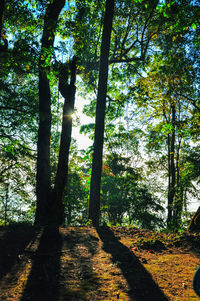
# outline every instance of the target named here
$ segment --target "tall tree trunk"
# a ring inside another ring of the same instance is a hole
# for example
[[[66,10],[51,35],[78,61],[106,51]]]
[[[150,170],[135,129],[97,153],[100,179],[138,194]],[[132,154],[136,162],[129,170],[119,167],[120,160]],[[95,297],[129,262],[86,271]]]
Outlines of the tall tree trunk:
[[[170,192],[171,182],[171,169],[170,152],[170,145],[171,137],[169,133],[167,138],[168,154],[168,199],[167,214],[168,212],[167,219],[167,224],[169,228],[170,223],[171,225],[172,220],[173,204],[173,202],[171,202],[171,196]]]
[[[173,222],[173,212],[175,192],[176,184],[176,177],[175,158],[175,132],[176,114],[175,103],[173,102],[171,106],[172,110],[172,127],[173,127],[171,136],[170,147],[170,173],[171,173],[169,186],[168,205],[168,215],[169,213],[167,220],[168,227],[171,227]]]
[[[46,12],[44,20],[44,25],[42,38],[41,43],[41,50],[39,64],[39,119],[38,140],[37,149],[38,147],[37,160],[36,190],[37,198],[37,204],[35,222],[37,224],[43,225],[49,223],[48,209],[51,189],[51,185],[50,154],[50,147],[51,125],[51,97],[49,80],[50,72],[50,68],[51,58],[53,50],[53,46],[55,37],[55,32],[59,15],[61,11],[65,4],[65,0],[53,0],[48,6]]]
[[[64,98],[63,114],[62,125],[61,137],[59,153],[59,157],[57,171],[56,175],[54,188],[52,192],[52,215],[56,217],[55,223],[62,225],[64,221],[64,218],[63,195],[67,179],[68,171],[69,151],[71,142],[72,122],[72,118],[71,114],[74,112],[75,94],[76,89],[75,85],[76,77],[76,63],[74,58],[71,63],[71,69],[70,67],[71,75],[70,83],[68,83],[68,70],[63,67],[60,73],[59,84],[59,90]]]
[[[183,208],[183,188],[180,182],[180,171],[179,164],[181,141],[182,140],[181,137],[178,137],[178,141],[176,153],[176,192],[174,204],[174,214],[173,221],[175,228],[179,228],[181,224],[181,220]]]
[[[6,227],[8,220],[8,208],[9,194],[9,181],[6,185],[6,192],[4,209],[4,224]]]
[[[89,211],[89,219],[92,220],[93,225],[97,226],[99,225],[100,203],[100,188],[101,182],[102,160],[103,151],[104,129],[105,118],[106,100],[107,89],[108,71],[108,61],[109,57],[110,41],[112,28],[112,24],[114,12],[114,0],[106,0],[106,6],[103,27],[103,31],[102,38],[100,59],[99,74],[98,88],[96,110],[95,133],[94,144],[94,148],[92,166],[92,170],[90,188]]]

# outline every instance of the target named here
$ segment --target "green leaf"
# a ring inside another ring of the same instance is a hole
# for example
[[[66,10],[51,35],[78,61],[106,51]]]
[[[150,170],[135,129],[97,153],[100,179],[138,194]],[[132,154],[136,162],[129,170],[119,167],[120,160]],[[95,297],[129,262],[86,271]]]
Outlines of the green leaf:
[[[163,12],[163,16],[167,18],[169,18],[169,15],[165,12]]]
[[[194,30],[198,27],[197,26],[194,22],[192,25],[192,29]]]
[[[83,160],[88,160],[89,159],[89,155],[85,155],[87,156],[84,156]]]

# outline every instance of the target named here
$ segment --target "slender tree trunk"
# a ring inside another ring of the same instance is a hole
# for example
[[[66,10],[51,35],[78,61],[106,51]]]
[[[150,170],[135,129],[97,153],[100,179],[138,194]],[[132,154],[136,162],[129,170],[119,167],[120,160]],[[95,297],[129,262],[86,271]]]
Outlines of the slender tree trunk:
[[[68,203],[67,208],[66,218],[68,226],[69,225],[71,225],[72,219],[72,208],[70,203]]]
[[[167,218],[167,224],[169,228],[170,223],[171,225],[172,219],[172,215],[173,207],[172,209],[173,203],[171,201],[170,186],[171,188],[171,169],[170,152],[170,144],[171,138],[169,134],[168,135],[167,139],[168,153],[168,204],[167,209],[168,213]]]
[[[4,214],[4,224],[6,227],[8,220],[8,208],[9,194],[9,183],[7,183],[6,186],[6,195],[5,199]]]
[[[178,143],[177,147],[176,156],[176,193],[174,205],[174,224],[175,228],[176,228],[180,227],[183,208],[183,188],[180,182],[180,170],[179,165],[180,151],[181,141],[181,137],[178,138]]]
[[[89,211],[89,219],[91,219],[94,226],[99,226],[100,202],[100,188],[101,182],[102,160],[103,151],[104,129],[105,118],[106,100],[107,89],[108,71],[108,61],[109,57],[110,41],[112,28],[112,24],[114,12],[114,0],[106,0],[106,6],[103,27],[102,41],[101,46],[100,63],[97,100],[96,111],[95,135],[94,142],[94,149],[92,165],[92,170],[90,188]]]
[[[64,220],[64,216],[63,195],[64,191],[67,180],[68,171],[69,151],[71,142],[72,122],[72,118],[71,114],[74,112],[75,94],[76,89],[75,85],[76,75],[76,63],[74,58],[71,64],[71,77],[70,84],[68,84],[68,70],[62,70],[60,75],[59,84],[59,89],[61,93],[64,98],[63,115],[62,124],[61,139],[60,143],[59,156],[57,171],[56,175],[54,188],[52,194],[52,215],[56,217],[56,223],[63,224]]]
[[[39,119],[38,140],[37,149],[38,147],[37,160],[36,190],[37,198],[37,204],[35,222],[37,224],[43,225],[49,223],[49,218],[48,214],[49,210],[49,201],[51,190],[51,185],[50,154],[51,121],[51,97],[49,80],[50,72],[50,63],[53,50],[53,46],[55,37],[55,32],[59,15],[61,11],[65,4],[65,0],[53,0],[48,6],[46,12],[44,20],[44,25],[42,38],[41,43],[41,51],[39,63]]]
[[[169,186],[168,205],[168,216],[167,221],[168,227],[171,227],[173,222],[174,201],[176,184],[176,177],[175,158],[175,131],[176,113],[175,105],[173,102],[171,106],[172,110],[172,127],[173,127],[171,136],[170,147],[170,173],[171,173]]]

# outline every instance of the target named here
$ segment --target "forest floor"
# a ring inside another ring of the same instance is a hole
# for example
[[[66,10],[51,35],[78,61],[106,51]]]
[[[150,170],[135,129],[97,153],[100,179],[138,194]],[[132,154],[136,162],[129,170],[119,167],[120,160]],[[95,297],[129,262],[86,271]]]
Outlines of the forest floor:
[[[200,235],[193,235],[186,233],[179,235],[153,232],[148,230],[125,227],[101,227],[97,229],[90,227],[69,227],[56,229],[47,227],[37,230],[32,227],[17,226],[13,227],[0,228],[0,301],[47,301],[86,300],[90,301],[99,300],[116,300],[155,301],[170,300],[174,301],[199,300],[192,288],[192,280],[196,269],[200,263]]]

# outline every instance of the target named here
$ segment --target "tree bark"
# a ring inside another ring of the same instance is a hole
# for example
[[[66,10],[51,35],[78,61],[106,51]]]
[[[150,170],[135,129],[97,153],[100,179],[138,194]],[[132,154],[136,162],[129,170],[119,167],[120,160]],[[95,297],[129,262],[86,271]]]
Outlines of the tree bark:
[[[171,163],[170,158],[170,144],[171,138],[170,140],[170,135],[169,133],[167,138],[168,150],[168,199],[167,214],[168,212],[167,218],[167,222],[168,228],[171,223],[172,219],[172,215],[173,207],[172,209],[173,203],[171,203],[170,189],[171,185],[171,166],[170,161]]]
[[[9,194],[9,181],[6,185],[6,193],[5,198],[4,213],[4,225],[6,226],[8,222],[8,208]]]
[[[67,180],[68,171],[69,151],[71,142],[72,122],[72,118],[71,114],[74,112],[75,94],[76,89],[75,85],[76,77],[76,63],[74,58],[71,64],[71,75],[70,84],[68,84],[68,70],[64,68],[63,69],[60,74],[59,83],[59,90],[64,98],[63,114],[62,123],[61,139],[60,143],[59,156],[57,171],[56,175],[54,188],[52,192],[52,216],[56,217],[55,223],[62,225],[64,221],[63,195],[65,187]]]
[[[183,188],[181,183],[180,182],[180,170],[179,166],[180,156],[181,138],[182,137],[178,137],[178,140],[176,154],[176,192],[174,204],[174,213],[173,220],[174,226],[177,230],[181,225],[181,220],[183,208]]]
[[[110,43],[111,34],[114,11],[114,0],[106,0],[106,6],[103,27],[103,31],[102,38],[100,59],[99,74],[98,88],[96,110],[95,133],[94,144],[94,148],[92,166],[92,170],[90,188],[89,209],[89,213],[88,217],[92,222],[94,226],[99,226],[100,202],[100,189],[101,181],[102,161],[103,149],[104,131],[106,100],[107,89],[108,71]]]
[[[176,114],[175,103],[172,103],[171,107],[172,109],[172,127],[173,127],[171,136],[170,147],[170,152],[169,156],[170,160],[169,159],[170,166],[169,170],[170,174],[169,191],[168,198],[168,213],[167,224],[169,228],[172,227],[173,219],[174,199],[175,195],[176,181],[176,177],[175,158],[175,132]]]
[[[65,4],[65,0],[53,0],[48,6],[46,12],[44,20],[44,25],[42,38],[41,43],[41,50],[39,62],[39,118],[38,141],[37,146],[38,150],[37,157],[37,165],[36,186],[37,204],[35,222],[37,224],[44,225],[49,223],[48,209],[51,190],[51,185],[50,154],[51,121],[51,97],[49,80],[50,72],[50,63],[53,50],[53,46],[55,37],[55,32],[59,15],[61,11]]]

